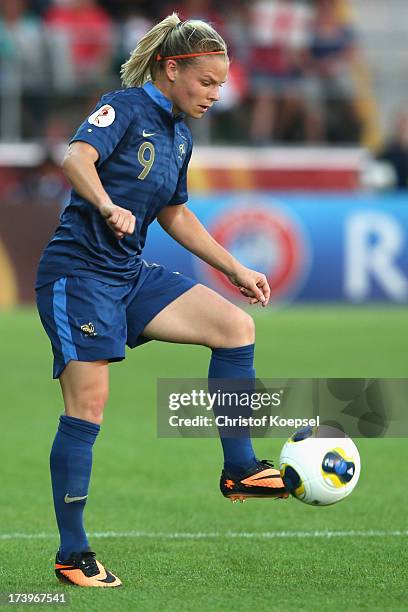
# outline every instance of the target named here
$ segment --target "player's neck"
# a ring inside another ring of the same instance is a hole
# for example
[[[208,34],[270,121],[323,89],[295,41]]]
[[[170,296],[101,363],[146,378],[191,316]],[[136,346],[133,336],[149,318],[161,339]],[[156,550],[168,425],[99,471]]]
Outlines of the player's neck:
[[[175,104],[172,99],[171,90],[171,84],[165,81],[163,81],[159,79],[155,80],[157,81],[152,81],[153,85],[172,103],[172,111],[174,116],[177,116],[181,111]]]

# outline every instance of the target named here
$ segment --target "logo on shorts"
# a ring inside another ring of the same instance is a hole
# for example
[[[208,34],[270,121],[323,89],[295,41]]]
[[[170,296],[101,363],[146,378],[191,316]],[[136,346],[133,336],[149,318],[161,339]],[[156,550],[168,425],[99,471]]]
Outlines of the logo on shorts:
[[[95,330],[94,324],[91,322],[88,323],[83,325],[81,325],[81,331],[86,335],[90,337],[94,337],[97,336],[97,332]]]

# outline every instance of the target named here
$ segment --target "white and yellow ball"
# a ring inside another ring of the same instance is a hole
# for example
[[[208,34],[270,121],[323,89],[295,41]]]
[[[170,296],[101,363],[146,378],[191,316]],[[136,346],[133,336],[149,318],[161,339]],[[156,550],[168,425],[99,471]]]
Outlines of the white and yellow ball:
[[[360,457],[357,447],[352,440],[341,431],[335,428],[323,425],[313,429],[309,427],[296,432],[287,440],[282,449],[279,461],[280,471],[286,487],[295,498],[307,504],[314,505],[331,505],[346,498],[354,489],[359,479],[361,466]]]

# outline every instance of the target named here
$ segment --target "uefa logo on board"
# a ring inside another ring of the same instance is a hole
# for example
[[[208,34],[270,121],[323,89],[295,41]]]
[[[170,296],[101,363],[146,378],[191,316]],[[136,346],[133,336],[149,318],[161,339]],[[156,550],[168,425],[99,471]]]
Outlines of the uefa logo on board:
[[[296,218],[282,206],[278,205],[267,206],[249,201],[242,205],[225,210],[218,215],[208,229],[214,238],[245,266],[264,273],[267,277],[271,290],[271,300],[285,301],[295,297],[302,287],[310,267],[310,249],[305,230]],[[206,278],[215,289],[230,299],[247,301],[245,297],[240,298],[239,293],[224,274],[204,264],[204,271]]]

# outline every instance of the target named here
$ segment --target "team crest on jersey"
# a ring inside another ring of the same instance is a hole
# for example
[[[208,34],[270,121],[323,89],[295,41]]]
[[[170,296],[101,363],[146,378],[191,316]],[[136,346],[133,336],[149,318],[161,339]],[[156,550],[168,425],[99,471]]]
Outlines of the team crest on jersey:
[[[97,332],[96,332],[94,324],[91,322],[88,323],[83,325],[81,325],[81,331],[86,335],[90,337],[94,337],[97,336]]]
[[[88,119],[88,123],[89,123],[98,127],[108,127],[114,122],[115,118],[115,112],[114,108],[110,105],[106,104],[93,113]]]

